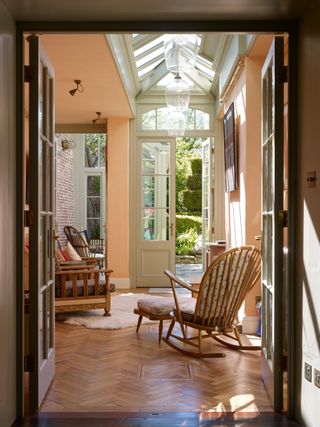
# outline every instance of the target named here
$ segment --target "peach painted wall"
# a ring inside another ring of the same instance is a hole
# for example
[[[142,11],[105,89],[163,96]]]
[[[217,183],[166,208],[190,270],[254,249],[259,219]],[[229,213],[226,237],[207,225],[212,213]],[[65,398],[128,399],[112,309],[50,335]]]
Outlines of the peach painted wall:
[[[226,194],[225,200],[226,212],[226,238],[228,247],[248,244],[258,246],[255,236],[261,234],[261,149],[260,145],[261,131],[261,69],[264,58],[256,57],[245,58],[244,67],[236,83],[225,102],[225,112],[234,101],[236,118],[238,149],[238,189]],[[257,316],[257,311],[255,305],[255,296],[260,295],[260,283],[258,283],[245,300],[245,316]]]
[[[108,168],[107,177],[108,181],[107,200],[107,225],[108,247],[108,267],[113,270],[112,279],[127,279],[125,280],[115,281],[118,288],[124,287],[128,287],[129,283],[129,118],[108,118],[108,141],[107,145],[108,155]]]

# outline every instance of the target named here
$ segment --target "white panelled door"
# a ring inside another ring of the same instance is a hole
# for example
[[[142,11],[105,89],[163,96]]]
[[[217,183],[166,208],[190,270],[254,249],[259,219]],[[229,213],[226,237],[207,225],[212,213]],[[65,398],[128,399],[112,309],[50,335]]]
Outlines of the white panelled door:
[[[30,73],[29,86],[29,115],[30,119],[29,134],[29,206],[30,214],[29,227],[30,245],[29,268],[30,304],[30,319],[28,332],[30,357],[32,361],[30,365],[30,408],[33,412],[38,409],[54,376],[55,368],[54,325],[54,236],[55,214],[55,158],[54,129],[54,72],[37,36],[28,36]]]
[[[175,139],[151,140],[138,140],[139,148],[138,152],[137,207],[138,211],[137,238],[137,286],[148,287],[156,287],[169,286],[163,272],[166,268],[175,271]]]
[[[283,353],[283,229],[280,220],[283,207],[283,143],[284,89],[283,77],[284,53],[284,43],[282,37],[276,37],[270,50],[262,70],[262,172],[263,176],[262,189],[262,350],[261,363],[263,380],[275,410],[281,410],[283,403],[283,365],[282,361]]]

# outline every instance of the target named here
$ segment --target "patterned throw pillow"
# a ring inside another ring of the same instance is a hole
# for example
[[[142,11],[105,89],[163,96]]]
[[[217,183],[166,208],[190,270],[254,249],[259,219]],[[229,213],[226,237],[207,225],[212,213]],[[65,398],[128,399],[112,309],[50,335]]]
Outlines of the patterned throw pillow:
[[[69,241],[64,249],[63,247],[63,254],[66,260],[66,256],[68,259],[68,260],[77,261],[81,261],[81,257],[80,256],[72,246],[70,243]]]

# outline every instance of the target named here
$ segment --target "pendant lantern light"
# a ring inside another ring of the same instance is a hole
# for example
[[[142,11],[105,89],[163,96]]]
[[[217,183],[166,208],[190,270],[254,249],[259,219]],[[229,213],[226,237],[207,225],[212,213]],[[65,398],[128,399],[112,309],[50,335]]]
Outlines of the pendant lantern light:
[[[196,59],[197,49],[197,38],[196,34],[167,34],[164,40],[164,52],[166,64],[168,70],[174,73],[178,73],[185,72],[193,68],[194,68]]]
[[[179,136],[183,136],[185,131],[186,125],[186,119],[184,114],[180,111],[170,111],[167,117],[166,122],[166,126],[168,133],[169,136],[173,136],[177,137]]]
[[[185,111],[188,109],[190,98],[190,89],[187,83],[181,79],[178,73],[173,80],[167,85],[166,90],[166,102],[168,107],[174,110],[179,111]]]

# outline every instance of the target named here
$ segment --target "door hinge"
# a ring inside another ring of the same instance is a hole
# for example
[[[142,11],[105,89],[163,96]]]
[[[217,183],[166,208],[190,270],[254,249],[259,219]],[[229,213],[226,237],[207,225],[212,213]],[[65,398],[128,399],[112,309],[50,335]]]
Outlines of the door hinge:
[[[33,212],[29,210],[25,210],[24,213],[24,225],[25,227],[29,227],[34,224],[33,218],[34,220]]]
[[[33,74],[32,70],[33,71],[30,65],[24,65],[24,82],[29,83],[33,80]]]
[[[33,372],[34,370],[34,357],[32,355],[28,354],[24,356],[24,372]]]
[[[281,82],[283,83],[287,83],[288,81],[288,66],[284,66],[280,69],[279,73],[279,77]]]
[[[288,211],[286,210],[280,210],[279,213],[278,217],[279,219],[279,225],[284,228],[287,227],[288,227]]]

